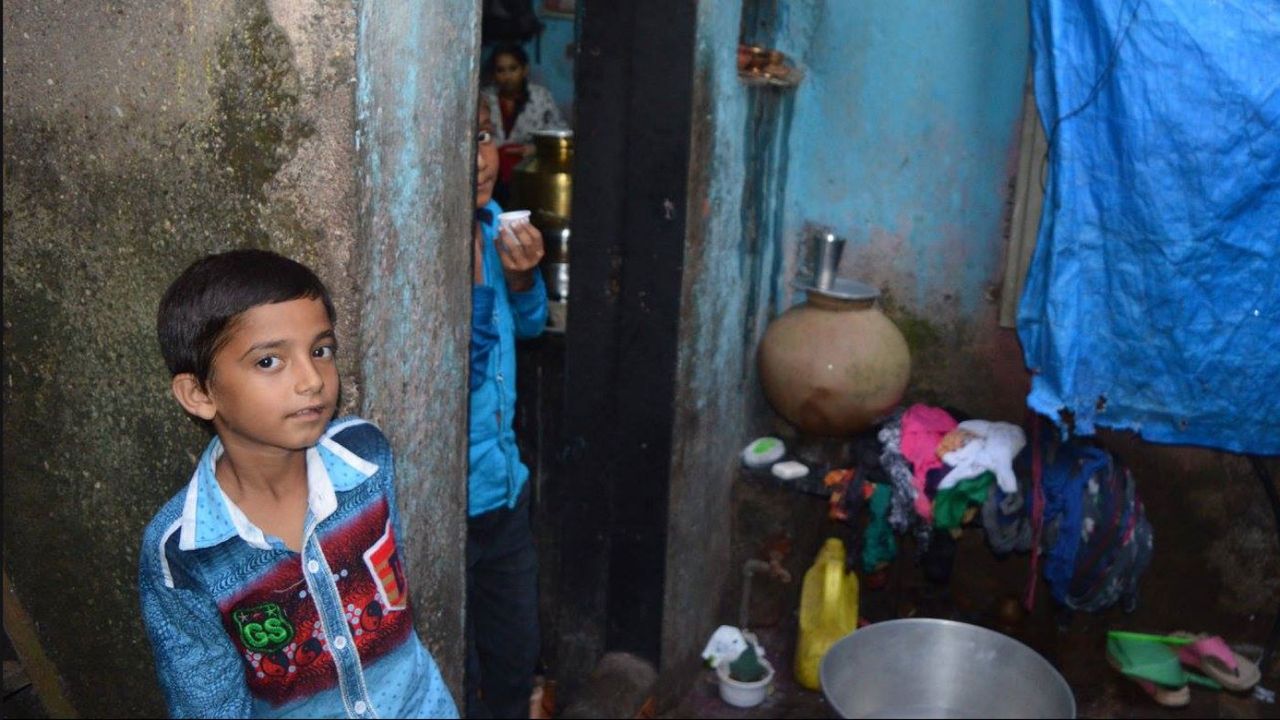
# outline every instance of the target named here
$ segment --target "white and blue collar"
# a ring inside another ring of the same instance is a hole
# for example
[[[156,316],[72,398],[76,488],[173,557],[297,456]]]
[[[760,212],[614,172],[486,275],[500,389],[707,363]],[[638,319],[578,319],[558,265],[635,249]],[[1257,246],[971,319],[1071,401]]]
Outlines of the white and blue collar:
[[[197,465],[187,489],[180,524],[179,549],[190,550],[211,547],[237,535],[251,546],[262,549],[271,549],[263,531],[251,522],[222,489],[216,479],[214,466],[225,450],[216,435],[210,442]],[[317,524],[337,510],[336,492],[352,490],[380,470],[377,465],[362,458],[332,439],[339,432],[353,425],[368,422],[360,419],[349,419],[331,424],[316,445],[306,450],[306,461],[309,510]]]

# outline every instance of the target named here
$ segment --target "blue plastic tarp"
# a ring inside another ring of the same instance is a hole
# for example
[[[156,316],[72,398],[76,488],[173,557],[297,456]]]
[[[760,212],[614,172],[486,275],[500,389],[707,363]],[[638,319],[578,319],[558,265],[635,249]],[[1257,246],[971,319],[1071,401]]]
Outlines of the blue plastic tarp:
[[[1019,333],[1033,381],[1027,404],[1077,434],[1092,434],[1097,426],[1134,429],[1148,440],[1263,454],[1280,454],[1280,0],[1031,0],[1036,101],[1049,142],[1044,211],[1018,317]]]

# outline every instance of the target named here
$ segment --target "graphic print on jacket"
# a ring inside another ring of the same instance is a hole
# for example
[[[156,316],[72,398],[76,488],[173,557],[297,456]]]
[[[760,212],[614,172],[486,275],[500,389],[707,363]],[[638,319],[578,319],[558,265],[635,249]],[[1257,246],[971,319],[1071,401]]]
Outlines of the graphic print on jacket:
[[[301,555],[292,555],[271,568],[239,594],[220,604],[223,625],[246,661],[246,679],[251,694],[276,706],[304,698],[337,685],[337,673],[327,638],[303,574]],[[344,617],[365,666],[401,643],[412,628],[406,581],[384,498],[340,526],[323,533],[320,541],[343,603]]]

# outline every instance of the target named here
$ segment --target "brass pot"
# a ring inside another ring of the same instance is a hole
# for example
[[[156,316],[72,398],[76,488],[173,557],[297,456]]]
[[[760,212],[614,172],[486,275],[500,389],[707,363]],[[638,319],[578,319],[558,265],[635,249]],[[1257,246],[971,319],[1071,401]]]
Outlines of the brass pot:
[[[531,220],[544,234],[568,225],[571,215],[573,156],[573,132],[569,130],[550,130],[534,133],[535,153],[524,159],[513,171],[512,184],[512,197],[513,209],[529,209],[532,214]]]
[[[511,193],[513,209],[528,209],[531,213],[531,221],[543,235],[545,252],[541,267],[548,293],[548,331],[564,332],[567,322],[567,303],[569,291],[569,245],[571,218],[573,156],[573,132],[569,130],[550,130],[534,133],[535,153],[524,159],[513,171]]]

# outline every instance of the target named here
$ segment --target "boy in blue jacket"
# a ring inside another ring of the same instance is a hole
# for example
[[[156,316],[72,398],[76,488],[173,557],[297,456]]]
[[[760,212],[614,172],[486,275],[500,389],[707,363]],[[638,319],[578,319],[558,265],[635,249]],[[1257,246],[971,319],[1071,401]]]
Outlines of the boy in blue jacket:
[[[170,713],[176,717],[457,717],[457,710],[434,661],[414,631],[404,564],[396,542],[402,535],[395,494],[393,455],[385,437],[374,425],[355,417],[333,420],[339,393],[333,304],[321,281],[302,264],[263,250],[238,250],[199,259],[174,281],[159,304],[158,335],[178,404],[214,432],[188,484],[157,513],[144,532],[139,577],[142,612]]]
[[[537,563],[530,522],[528,473],[519,456],[512,424],[515,408],[515,339],[538,336],[546,323],[547,303],[545,287],[537,266],[544,253],[540,232],[527,221],[498,229],[497,217],[502,210],[491,198],[500,163],[488,106],[482,99],[478,109],[476,196],[477,217],[474,228],[473,302],[470,368],[469,505],[467,560],[467,641],[466,704],[468,717],[528,717],[533,678],[540,649],[537,600]]]

